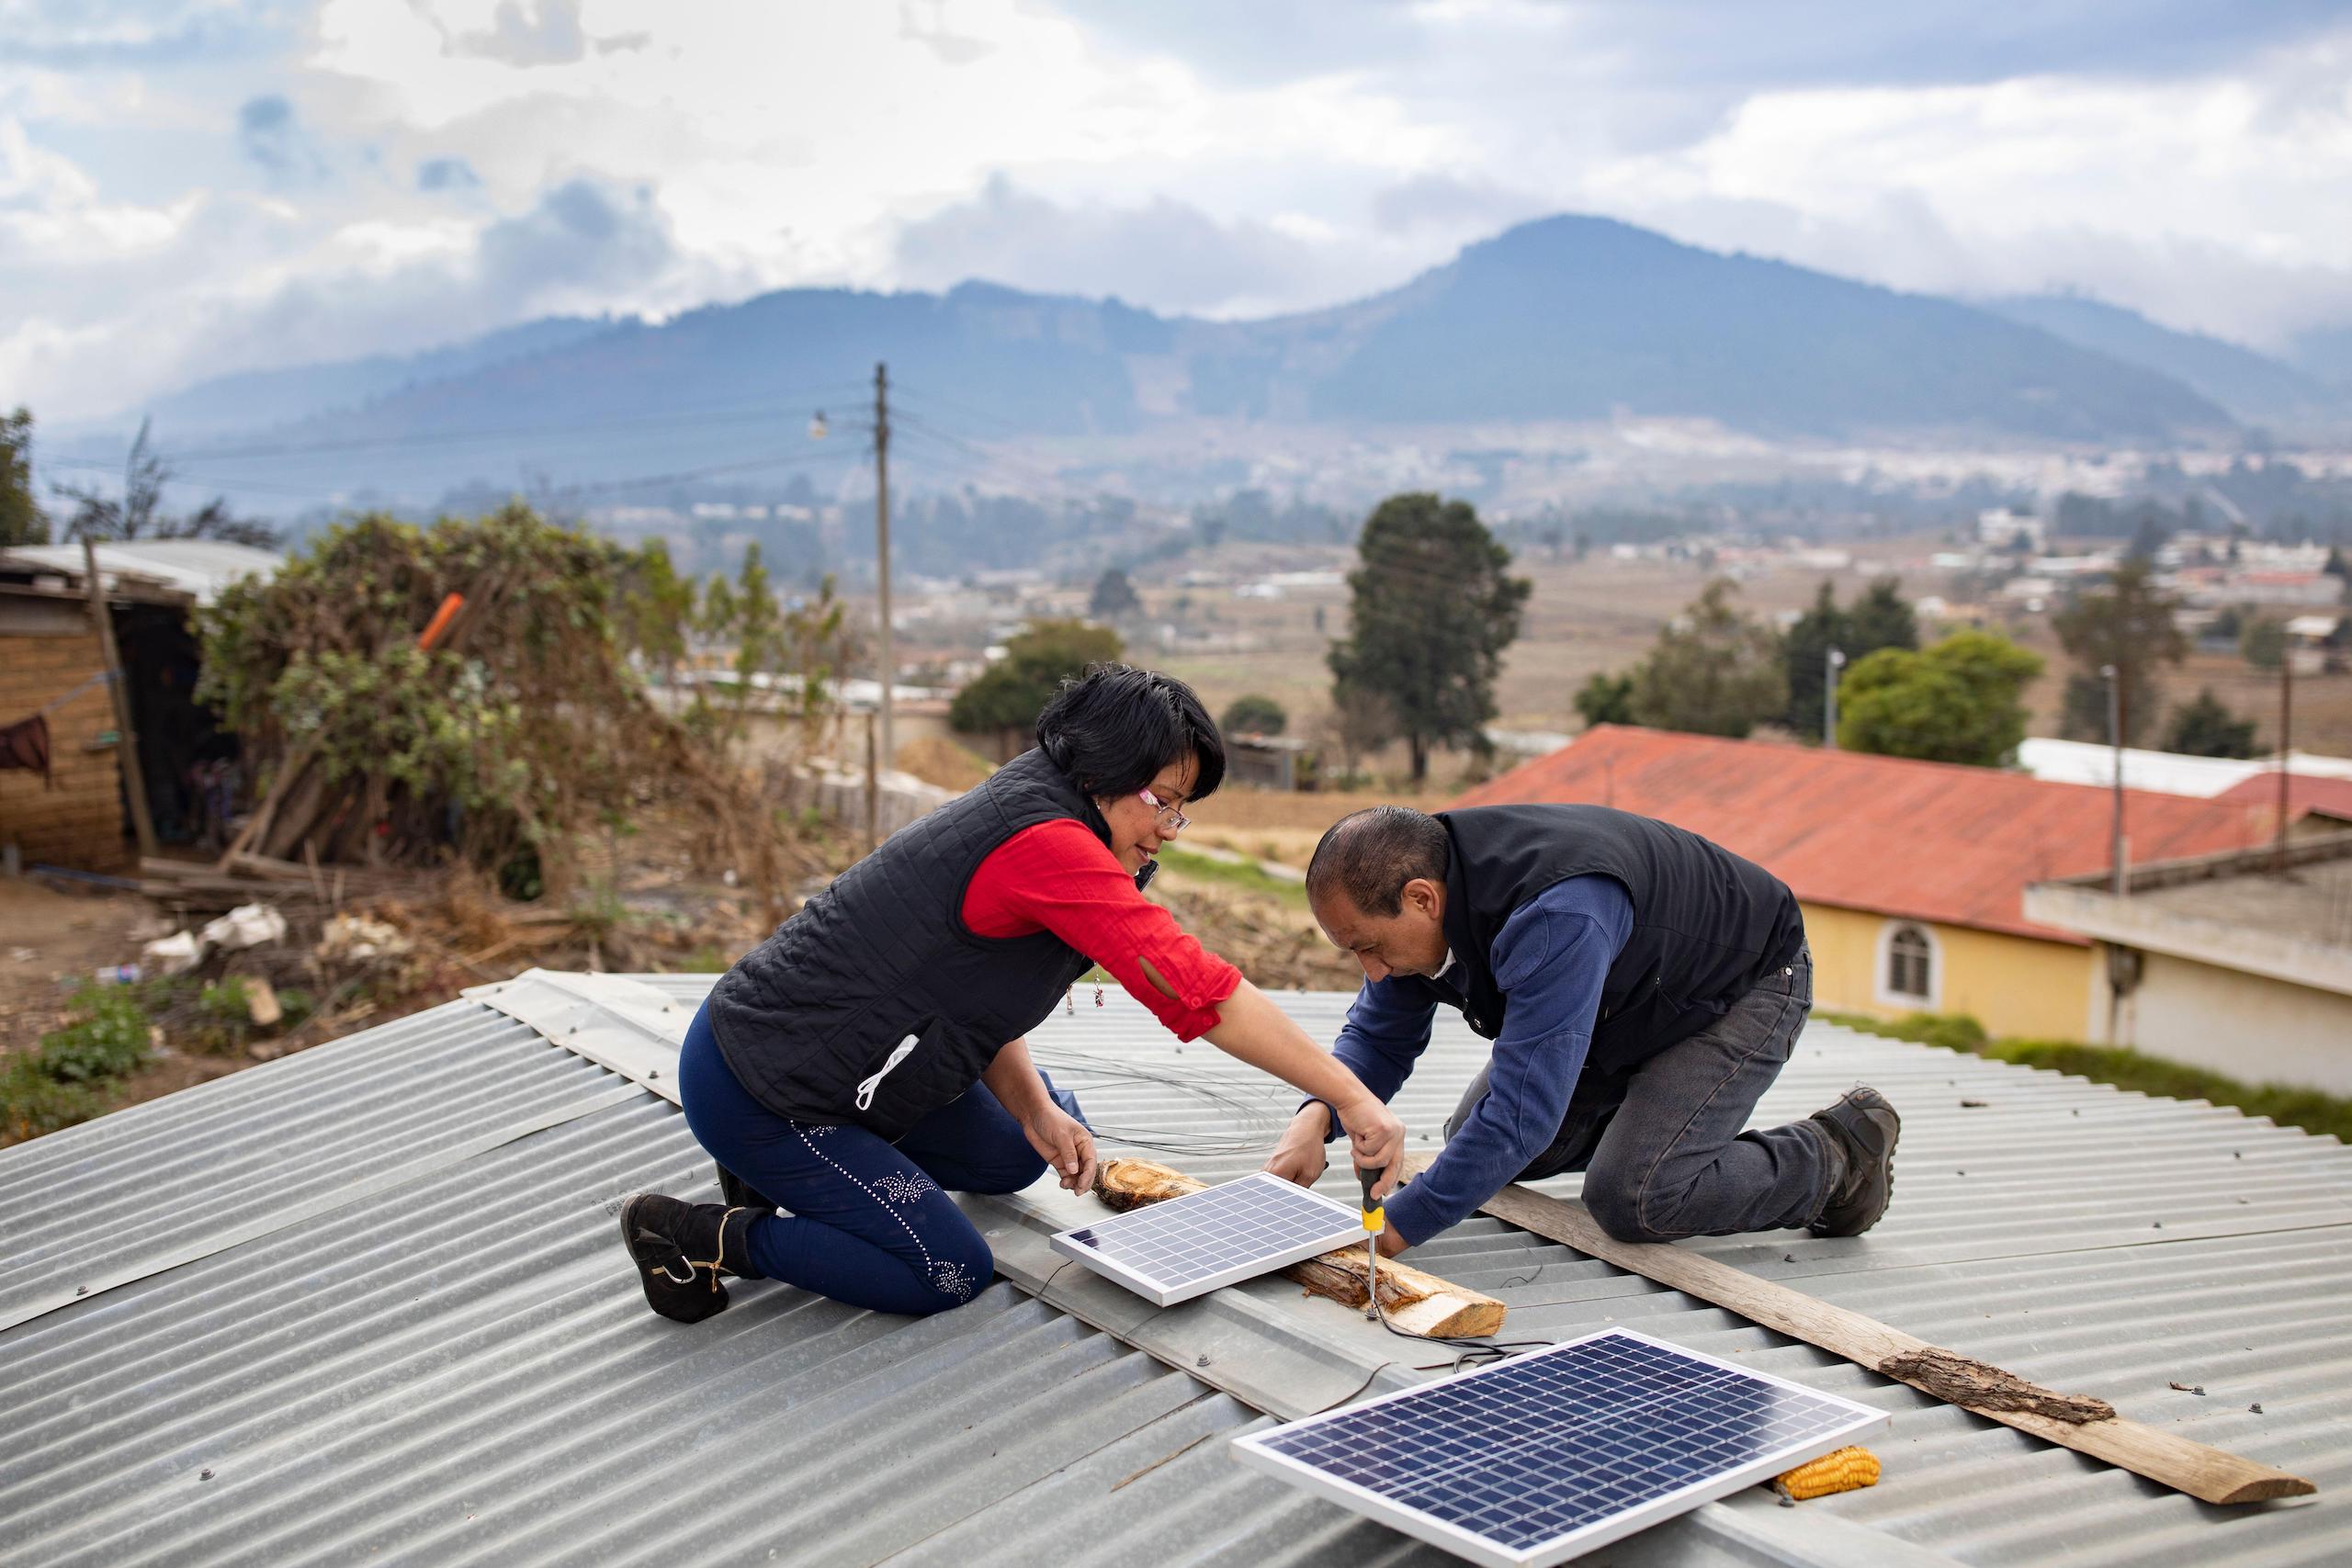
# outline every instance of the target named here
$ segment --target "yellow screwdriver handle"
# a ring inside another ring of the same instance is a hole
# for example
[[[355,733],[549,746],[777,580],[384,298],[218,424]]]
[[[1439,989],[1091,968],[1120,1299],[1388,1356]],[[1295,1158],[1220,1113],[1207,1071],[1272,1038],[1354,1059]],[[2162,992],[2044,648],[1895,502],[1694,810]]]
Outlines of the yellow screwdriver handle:
[[[1385,1230],[1385,1201],[1374,1197],[1374,1190],[1383,1174],[1379,1168],[1357,1166],[1355,1169],[1362,1188],[1363,1197],[1361,1213],[1363,1228],[1368,1233],[1377,1235]]]

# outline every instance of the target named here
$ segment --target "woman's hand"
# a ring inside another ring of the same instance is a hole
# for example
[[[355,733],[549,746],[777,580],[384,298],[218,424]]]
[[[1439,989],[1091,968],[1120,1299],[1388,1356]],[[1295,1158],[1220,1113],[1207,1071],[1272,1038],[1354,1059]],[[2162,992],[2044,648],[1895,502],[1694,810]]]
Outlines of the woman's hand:
[[[1048,1101],[1022,1121],[1022,1129],[1031,1145],[1057,1174],[1060,1186],[1076,1194],[1091,1190],[1096,1174],[1097,1158],[1093,1137],[1083,1123]]]
[[[1263,1168],[1301,1187],[1311,1187],[1321,1176],[1329,1162],[1324,1145],[1329,1111],[1320,1100],[1304,1105],[1286,1129]]]

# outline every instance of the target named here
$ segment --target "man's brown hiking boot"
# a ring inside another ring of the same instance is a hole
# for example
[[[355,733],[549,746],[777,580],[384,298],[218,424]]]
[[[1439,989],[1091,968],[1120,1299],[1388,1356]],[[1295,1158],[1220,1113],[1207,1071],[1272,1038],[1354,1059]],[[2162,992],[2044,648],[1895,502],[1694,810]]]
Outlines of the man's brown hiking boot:
[[[1899,1116],[1887,1100],[1874,1089],[1860,1086],[1809,1118],[1826,1128],[1838,1156],[1824,1210],[1809,1227],[1816,1235],[1854,1236],[1869,1230],[1883,1216],[1892,1196],[1894,1155],[1900,1129]]]
[[[624,1242],[636,1264],[650,1306],[658,1314],[684,1323],[699,1322],[727,1308],[729,1295],[719,1278],[722,1272],[752,1279],[763,1278],[751,1262],[746,1243],[753,1211],[714,1204],[692,1204],[661,1194],[635,1194],[625,1201],[619,1215]]]

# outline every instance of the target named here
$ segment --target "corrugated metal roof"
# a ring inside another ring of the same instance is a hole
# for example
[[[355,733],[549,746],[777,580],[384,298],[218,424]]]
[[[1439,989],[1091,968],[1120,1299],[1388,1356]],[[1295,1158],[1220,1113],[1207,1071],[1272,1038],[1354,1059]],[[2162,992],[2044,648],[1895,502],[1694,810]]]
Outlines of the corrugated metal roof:
[[[1417,1563],[1443,1558],[1229,1462],[1223,1440],[1265,1417],[1182,1371],[1000,1283],[956,1313],[913,1321],[853,1311],[775,1284],[742,1283],[729,1314],[689,1329],[647,1314],[612,1235],[616,1200],[637,1187],[707,1188],[709,1168],[669,1104],[465,1000],[0,1154],[0,1224],[11,1237],[6,1300],[29,1311],[48,1286],[131,1274],[0,1332],[0,1535],[11,1562],[636,1562]],[[1907,1117],[1896,1205],[1881,1229],[1854,1242],[1781,1235],[1691,1244],[1966,1352],[2315,1479],[2316,1499],[2221,1511],[1960,1412],[1712,1308],[1482,1218],[1416,1250],[1417,1262],[1510,1303],[1512,1334],[1545,1338],[1619,1321],[1894,1411],[1880,1487],[1783,1511],[1758,1494],[1706,1508],[1610,1553],[1621,1563],[2331,1562],[2352,1553],[2352,1154],[2209,1107],[2176,1104],[1815,1025],[1762,1114],[1798,1115],[1861,1077],[1885,1088]],[[1210,1179],[1250,1168],[1292,1097],[1200,1044],[1182,1047],[1123,997],[1095,1010],[1083,994],[1031,1039],[1099,1122],[1181,1148],[1170,1159]],[[1152,1317],[1168,1336],[1212,1335],[1217,1360],[1363,1355],[1362,1319],[1272,1280]],[[1481,1048],[1449,1023],[1399,1102],[1417,1136],[1439,1126]],[[1281,998],[1318,1037],[1336,1027],[1345,997]],[[974,1206],[997,1231],[1035,1223],[1026,1199]],[[643,978],[690,1001],[710,976]],[[1392,1340],[1407,1364],[1440,1358]]]
[[[187,594],[196,604],[208,604],[230,583],[246,576],[271,577],[285,562],[277,552],[227,541],[190,539],[145,539],[100,543],[95,546],[103,591],[114,591],[126,578]],[[61,574],[78,584],[86,569],[81,545],[14,546],[0,553],[0,561],[28,570]]]
[[[2079,937],[2025,920],[2021,904],[2027,885],[2097,871],[2109,863],[2112,792],[1989,769],[1605,725],[1593,728],[1556,753],[1523,764],[1460,796],[1457,807],[1540,801],[1600,804],[1655,817],[1698,833],[1768,868],[1805,901],[2077,943]],[[2137,863],[2252,847],[2266,840],[2273,822],[2252,806],[2127,789],[2126,824],[2131,857]]]

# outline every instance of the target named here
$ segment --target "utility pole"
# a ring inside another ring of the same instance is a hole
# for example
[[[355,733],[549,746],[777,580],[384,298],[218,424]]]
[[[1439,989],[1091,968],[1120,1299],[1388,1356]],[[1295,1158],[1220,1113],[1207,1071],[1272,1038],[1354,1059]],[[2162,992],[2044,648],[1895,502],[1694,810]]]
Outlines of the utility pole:
[[[879,738],[879,765],[886,770],[895,765],[892,716],[896,666],[894,654],[890,584],[889,513],[888,467],[889,435],[887,364],[877,362],[875,374],[875,449],[876,478],[876,560],[878,602]]]
[[[2124,773],[2120,671],[2114,664],[2101,666],[2100,673],[2108,684],[2109,721],[2113,759],[2111,849],[2113,894],[2120,898],[2127,894],[2127,875],[2124,804]]]
[[[2283,875],[2287,868],[2287,850],[2290,803],[2291,707],[2292,650],[2291,646],[2281,649],[2276,837],[2274,853],[2276,872]]]
[[[1838,750],[1838,685],[1846,659],[1841,649],[1832,646],[1826,654],[1825,692],[1824,746],[1827,750]]]

